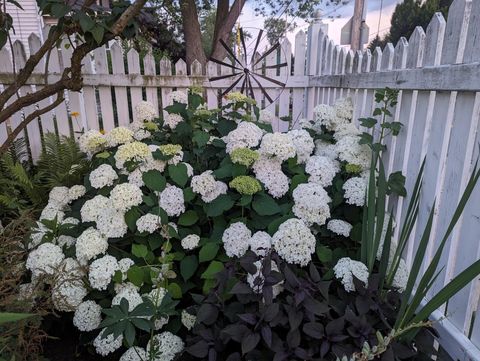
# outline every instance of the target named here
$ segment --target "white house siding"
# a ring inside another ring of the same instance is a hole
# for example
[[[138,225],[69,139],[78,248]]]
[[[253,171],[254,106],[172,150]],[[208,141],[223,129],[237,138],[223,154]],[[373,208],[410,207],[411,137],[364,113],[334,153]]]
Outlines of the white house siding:
[[[22,0],[18,1],[23,8],[23,11],[12,4],[7,2],[7,12],[12,16],[15,33],[11,32],[12,43],[16,40],[20,40],[26,45],[28,44],[28,38],[31,33],[34,33],[41,37],[41,30],[43,26],[43,21],[41,16],[39,15],[36,0]],[[25,47],[28,56],[28,46]]]

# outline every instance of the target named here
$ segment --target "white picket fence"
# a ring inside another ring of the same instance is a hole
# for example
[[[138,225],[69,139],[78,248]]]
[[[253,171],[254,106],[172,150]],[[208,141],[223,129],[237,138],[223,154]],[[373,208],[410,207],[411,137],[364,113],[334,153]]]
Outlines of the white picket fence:
[[[480,89],[480,0],[454,0],[446,22],[440,13],[434,16],[426,31],[418,27],[409,40],[403,39],[395,46],[388,44],[383,50],[352,52],[333,43],[320,29],[321,23],[313,23],[306,34],[301,31],[296,35],[294,47],[285,39],[278,54],[273,53],[266,58],[266,66],[287,62],[288,66],[277,75],[276,70],[266,69],[268,75],[287,84],[283,90],[266,81],[261,81],[274,100],[271,105],[258,88],[253,91],[264,106],[279,117],[291,116],[293,123],[304,117],[312,117],[314,106],[323,103],[332,104],[337,98],[352,97],[355,107],[355,119],[373,114],[375,90],[388,87],[400,90],[397,107],[393,110],[395,121],[403,122],[404,128],[397,138],[389,139],[385,162],[388,172],[400,170],[407,176],[407,189],[411,190],[422,160],[426,156],[425,176],[419,218],[406,252],[407,263],[411,264],[419,238],[435,199],[435,220],[425,263],[428,265],[446,228],[479,153]],[[27,130],[32,156],[36,159],[41,149],[41,135],[49,131],[67,135],[93,128],[108,130],[118,125],[125,125],[132,121],[133,107],[142,99],[150,101],[160,109],[169,104],[169,92],[194,86],[203,86],[209,107],[215,107],[223,101],[218,94],[233,82],[229,79],[209,83],[208,77],[232,73],[232,69],[210,62],[204,70],[198,62],[193,63],[188,76],[186,63],[181,60],[174,64],[164,58],[157,65],[151,54],[141,59],[134,49],[125,54],[119,44],[113,43],[107,48],[97,49],[85,63],[85,85],[81,93],[69,92],[67,102],[29,125]],[[477,279],[433,315],[441,336],[440,343],[455,360],[480,360],[480,321],[475,316],[479,308],[480,279]],[[431,292],[437,291],[457,274],[480,257],[480,187],[477,187],[455,231],[448,241],[441,263],[444,267]],[[54,81],[68,63],[72,49],[62,48],[51,54],[46,82]],[[12,78],[11,54],[4,48],[0,53],[0,84],[7,84]],[[19,92],[25,94],[45,84],[43,64],[39,64],[38,73]],[[399,222],[406,211],[407,199],[389,199],[389,206]],[[21,42],[16,42],[13,49],[18,69],[25,61],[25,51]],[[11,126],[17,125],[25,115],[33,111],[33,106],[12,117]],[[41,43],[37,35],[29,37],[30,53],[36,52]],[[273,128],[283,131],[289,127],[288,123],[277,120]],[[0,144],[6,137],[7,131],[3,123],[0,127]],[[72,112],[80,112],[79,117],[72,117]]]

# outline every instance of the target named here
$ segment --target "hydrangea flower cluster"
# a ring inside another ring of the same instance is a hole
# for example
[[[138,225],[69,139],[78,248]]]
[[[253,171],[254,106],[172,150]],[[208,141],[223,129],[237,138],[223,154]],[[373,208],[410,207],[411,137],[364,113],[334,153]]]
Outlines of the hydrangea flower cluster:
[[[197,306],[190,295],[208,291],[214,280],[209,273],[220,268],[229,259],[256,257],[255,268],[241,280],[260,293],[265,281],[261,263],[272,258],[271,270],[278,272],[288,263],[300,267],[310,265],[317,246],[325,239],[349,241],[336,236],[349,237],[353,226],[341,218],[343,213],[336,208],[340,202],[362,207],[364,202],[370,154],[359,142],[359,132],[351,122],[351,102],[338,102],[334,107],[320,106],[315,109],[316,122],[302,122],[306,129],[295,129],[285,133],[273,133],[268,126],[276,117],[266,111],[260,112],[260,121],[255,123],[244,104],[255,104],[252,100],[240,94],[228,94],[229,104],[221,111],[208,111],[204,105],[190,109],[189,97],[196,97],[179,91],[171,93],[170,102],[184,104],[189,115],[166,113],[164,124],[157,118],[158,110],[146,101],[135,107],[135,120],[130,126],[116,128],[105,134],[90,130],[80,137],[80,147],[92,157],[92,170],[82,185],[54,188],[49,195],[49,202],[43,211],[32,236],[26,267],[31,274],[31,288],[37,285],[50,290],[55,309],[73,313],[73,323],[82,333],[97,330],[93,345],[97,353],[106,357],[126,344],[121,336],[105,335],[102,320],[109,315],[101,310],[104,305],[115,307],[127,299],[129,312],[144,303],[160,308],[167,295],[180,299],[182,309],[172,313],[157,314],[151,323],[154,335],[147,345],[147,337],[136,339],[135,346],[123,349],[120,361],[143,360],[154,349],[154,360],[174,360],[184,349],[182,338],[186,331],[195,332]],[[366,281],[364,266],[344,258],[335,267],[335,276],[352,292],[353,276]],[[393,283],[401,291],[404,287],[408,270],[403,259]],[[177,324],[181,338],[161,329],[169,329]],[[281,295],[283,284],[273,285],[274,296]],[[233,109],[235,115],[229,118],[227,109]],[[48,283],[40,284],[41,277],[49,278]],[[317,133],[329,131],[328,137]]]
[[[355,291],[355,286],[353,281],[353,277],[354,277],[361,281],[366,285],[368,284],[369,271],[366,265],[359,261],[353,260],[347,257],[340,259],[337,263],[333,269],[336,277],[340,279],[346,291],[349,292]]]

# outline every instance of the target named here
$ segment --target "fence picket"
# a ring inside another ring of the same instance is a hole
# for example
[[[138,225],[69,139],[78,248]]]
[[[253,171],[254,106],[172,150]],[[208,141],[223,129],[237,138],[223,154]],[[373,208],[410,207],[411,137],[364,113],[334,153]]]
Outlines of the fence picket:
[[[116,107],[118,124],[121,126],[128,126],[130,122],[129,110],[128,105],[127,88],[123,86],[115,86],[114,89]],[[113,74],[125,74],[125,65],[123,49],[118,42],[114,42],[110,47],[110,51],[112,62],[112,70]]]
[[[128,74],[140,74],[140,61],[138,52],[132,48],[127,52],[127,56]],[[130,93],[132,109],[139,103],[143,100],[142,91],[142,87],[133,86],[129,86]],[[137,121],[135,112],[133,112],[133,121]]]
[[[280,68],[279,74],[285,83],[291,76],[291,62],[292,46],[290,42],[286,38],[281,42],[280,63],[286,62],[288,66]],[[279,100],[279,117],[286,117],[290,116],[290,101],[291,97],[290,93],[290,89],[285,88],[281,90]],[[278,131],[284,132],[288,130],[289,126],[289,121],[283,121],[279,119],[279,124]]]
[[[156,69],[155,60],[152,54],[150,49],[144,57],[143,61],[144,67],[144,74],[152,77],[156,77]],[[154,106],[158,113],[159,105],[158,96],[157,92],[157,88],[152,86],[147,86],[145,90],[146,92],[146,100],[154,105]]]
[[[103,129],[108,132],[115,127],[113,107],[113,103],[111,93],[111,86],[99,86],[98,89],[100,104],[101,114],[100,116],[102,121]],[[96,76],[107,76],[109,73],[106,50],[104,46],[94,50],[95,72]]]
[[[303,31],[299,31],[296,35],[295,39],[294,64],[294,69],[293,74],[296,76],[301,76],[305,75],[305,62],[306,40],[306,35]],[[305,93],[305,89],[292,89],[292,122],[293,126],[298,125],[299,120],[303,115],[303,105]]]
[[[172,66],[171,62],[168,58],[164,57],[160,60],[160,67],[159,71],[161,76],[171,76],[172,74]],[[172,104],[172,102],[170,98],[170,95],[172,91],[172,89],[168,87],[162,87],[161,90],[161,99],[162,107],[164,108],[167,106]],[[165,112],[163,112],[163,116],[165,116]]]

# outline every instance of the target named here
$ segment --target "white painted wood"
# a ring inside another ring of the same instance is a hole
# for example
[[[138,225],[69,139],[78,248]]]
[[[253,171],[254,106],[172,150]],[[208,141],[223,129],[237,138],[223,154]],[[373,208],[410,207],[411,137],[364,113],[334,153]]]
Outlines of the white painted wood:
[[[138,52],[132,48],[127,52],[127,56],[128,74],[140,74],[140,61]],[[130,93],[132,109],[135,109],[135,106],[143,100],[142,92],[142,88],[137,86],[129,86]],[[134,110],[133,115],[134,121],[138,120]]]
[[[473,1],[472,6],[469,23],[469,26],[466,37],[466,47],[463,59],[464,63],[469,63],[476,62],[480,61],[480,1]]]
[[[209,109],[213,109],[218,108],[218,89],[214,88],[212,83],[208,84],[206,91],[206,97],[207,104]],[[207,65],[207,75],[209,78],[214,77],[219,75],[219,65],[213,62],[208,62]]]
[[[101,115],[100,115],[103,125],[103,130],[107,132],[114,128],[115,126],[113,110],[113,103],[111,93],[111,86],[99,86],[98,89],[100,104]],[[109,74],[106,50],[105,47],[101,47],[94,50],[95,70],[96,74]]]
[[[163,57],[160,61],[160,69],[159,71],[161,76],[171,76],[172,74],[172,68],[171,63],[169,59],[165,57]],[[161,100],[162,108],[164,108],[172,104],[172,102],[170,98],[170,93],[172,92],[171,88],[167,87],[161,87]]]
[[[382,60],[382,55],[383,55],[382,51],[380,47],[376,47],[373,54],[371,66],[371,72],[378,72],[381,70]]]
[[[98,112],[98,107],[96,95],[96,90],[94,86],[84,85],[83,90],[83,100],[87,124],[87,129],[99,129]],[[88,54],[82,61],[84,75],[94,74],[94,63],[91,54]],[[117,100],[118,103],[118,97]]]
[[[426,30],[426,39],[425,44],[426,44],[424,60],[424,66],[436,66],[440,65],[442,50],[443,52],[443,46],[446,26],[446,22],[441,12],[434,13],[434,15]]]
[[[145,56],[143,60],[144,68],[144,74],[153,78],[156,76],[156,71],[155,60],[150,50]],[[157,88],[153,86],[148,86],[145,88],[146,94],[146,98],[148,102],[152,103],[157,111],[158,113],[159,105],[157,92]]]
[[[444,43],[442,51],[441,64],[456,64],[462,62],[467,38],[467,33],[469,26],[469,22],[472,5],[472,0],[454,0],[449,9],[449,14],[445,34]]]
[[[127,88],[123,86],[115,86],[114,89],[118,126],[128,126],[130,121],[127,92]],[[113,74],[125,74],[125,65],[123,49],[118,42],[114,42],[110,47],[110,51],[112,62],[112,70]]]
[[[303,31],[299,31],[295,37],[294,65],[294,75],[299,76],[303,76],[305,73],[305,62],[306,40],[306,35]],[[298,124],[300,120],[303,115],[304,105],[303,107],[305,91],[304,89],[292,89],[292,126],[294,127]]]
[[[292,46],[288,39],[285,38],[281,43],[280,59],[280,63],[287,63],[287,66],[280,68],[279,76],[287,77],[291,76]],[[285,88],[281,90],[278,104],[279,108],[279,118],[284,117],[290,116],[290,101],[291,97],[290,90],[291,89]],[[282,132],[288,131],[290,122],[279,120],[278,130]]]

